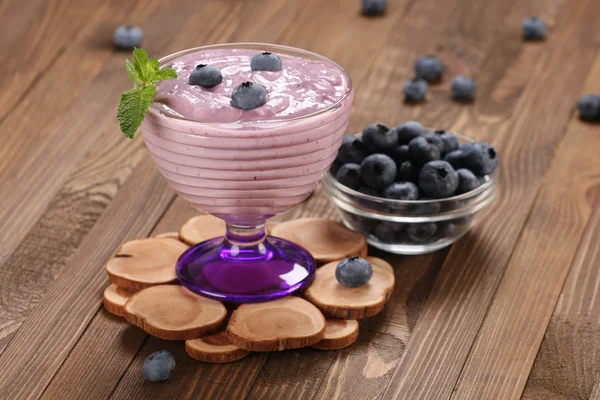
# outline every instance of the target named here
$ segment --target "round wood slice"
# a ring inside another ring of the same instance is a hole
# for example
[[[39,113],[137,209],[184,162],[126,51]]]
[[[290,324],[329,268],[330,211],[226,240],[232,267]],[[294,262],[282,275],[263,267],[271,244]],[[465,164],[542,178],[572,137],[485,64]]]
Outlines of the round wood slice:
[[[155,238],[169,238],[179,240],[179,233],[177,232],[164,232],[166,233],[162,233],[155,236]]]
[[[110,284],[105,290],[103,296],[103,304],[107,311],[118,316],[124,316],[124,307],[128,300],[134,293],[125,290],[121,288],[114,284]]]
[[[366,257],[368,248],[366,238],[360,233],[350,230],[340,223],[332,220],[309,218],[303,218],[289,221],[278,224],[272,228],[272,235],[278,237],[291,241],[307,249],[313,256],[317,262],[324,263],[342,259],[346,257],[355,256]]]
[[[223,304],[218,301],[200,296],[179,285],[159,285],[142,290],[131,297],[124,307],[124,316],[127,321],[141,328],[149,334],[165,340],[185,340],[198,338],[218,331],[223,328],[227,312]]]
[[[390,264],[381,259],[373,257],[366,257],[373,267],[373,275],[370,281],[366,284],[356,288],[350,288],[339,283],[334,275],[338,262],[330,262],[317,270],[313,283],[305,290],[305,298],[317,306],[328,318],[351,319],[360,319],[370,317],[379,313],[387,302],[393,290],[395,280],[393,269]]]
[[[223,220],[208,214],[205,215],[197,216],[190,219],[180,227],[179,236],[180,240],[190,245],[194,245],[204,241],[218,237],[225,236],[226,226]]]
[[[298,297],[292,296],[264,303],[244,304],[234,311],[227,328],[227,335],[230,341],[241,348],[251,351],[275,351],[298,348],[312,345],[318,342],[323,338],[325,330],[325,319],[321,312],[313,305],[307,301]]]
[[[176,262],[179,257],[189,246],[177,240],[169,238],[148,238],[128,242],[122,245],[114,256],[107,262],[106,270],[111,281],[118,286],[129,291],[137,291],[152,286],[175,282],[177,281],[175,269]]]
[[[319,342],[311,346],[311,347],[323,350],[333,350],[347,347],[354,343],[358,337],[359,329],[358,321],[354,320],[326,319],[326,328],[324,338]]]
[[[239,360],[247,356],[250,352],[231,343],[227,337],[226,331],[221,331],[219,333],[206,337],[189,340],[186,341],[186,352],[193,358],[200,361],[211,363],[227,363]]]

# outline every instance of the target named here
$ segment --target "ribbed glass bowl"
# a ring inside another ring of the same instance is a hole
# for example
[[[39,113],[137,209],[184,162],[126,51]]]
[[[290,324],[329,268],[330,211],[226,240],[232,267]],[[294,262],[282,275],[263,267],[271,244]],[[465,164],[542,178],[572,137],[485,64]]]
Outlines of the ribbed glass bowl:
[[[391,253],[410,255],[430,253],[453,243],[469,231],[477,221],[479,212],[491,204],[495,197],[497,188],[496,173],[484,177],[484,183],[475,190],[461,195],[443,199],[409,201],[380,198],[364,194],[338,183],[330,173],[322,181],[327,196],[335,206],[339,215],[346,226],[365,235],[372,246]],[[461,135],[457,135],[461,144],[473,141]]]

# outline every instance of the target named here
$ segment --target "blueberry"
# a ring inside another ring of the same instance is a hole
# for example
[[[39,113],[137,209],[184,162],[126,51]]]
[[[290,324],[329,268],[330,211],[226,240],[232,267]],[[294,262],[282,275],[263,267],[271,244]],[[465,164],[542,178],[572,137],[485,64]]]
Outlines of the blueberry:
[[[437,161],[432,161],[424,165],[420,172],[418,185],[420,190],[428,196],[435,198],[444,198],[452,196],[458,187],[459,179],[457,173],[448,162],[439,160]]]
[[[456,227],[454,223],[448,222],[444,222],[446,223],[439,223],[438,225],[437,236],[440,238],[450,238],[455,236],[456,232]]]
[[[382,154],[374,154],[365,158],[360,166],[360,173],[365,184],[377,190],[382,190],[393,182],[396,176],[397,170],[396,164],[394,162],[389,156]]]
[[[459,148],[459,149],[453,151],[449,153],[444,157],[444,161],[450,163],[455,170],[462,169],[460,168],[465,168],[465,158],[464,151]]]
[[[409,152],[412,160],[417,164],[422,165],[430,161],[439,160],[441,156],[440,144],[436,140],[431,137],[420,136],[412,140],[409,144]]]
[[[368,149],[364,144],[361,139],[355,136],[344,136],[343,141],[338,153],[338,159],[345,163],[353,163],[360,164],[364,158],[368,155]]]
[[[466,150],[472,148],[470,147],[476,146],[477,143],[475,142],[467,142],[469,143],[464,143],[459,145],[459,150],[466,151]]]
[[[191,73],[188,81],[190,85],[198,85],[203,87],[209,89],[214,87],[222,82],[222,76],[221,72],[217,67],[210,65],[203,64],[199,64]]]
[[[341,260],[336,268],[336,273],[335,271],[336,278],[340,284],[352,288],[361,286],[369,282],[373,274],[372,266],[368,261],[360,257],[351,257]]]
[[[428,142],[436,146],[440,151],[440,156],[444,154],[445,146],[445,144],[441,136],[436,133],[436,131],[432,132],[428,132],[424,135]]]
[[[397,242],[399,237],[399,233],[403,230],[404,226],[402,223],[386,221],[383,221],[378,224],[373,231],[373,235],[380,241],[386,243],[392,243]]]
[[[366,186],[363,186],[359,188],[358,187],[357,191],[364,194],[371,196],[378,197],[380,197],[380,195],[378,191],[370,187]]]
[[[264,87],[258,84],[251,82],[245,82],[233,89],[231,102],[232,106],[245,110],[251,110],[266,104],[266,91]]]
[[[417,187],[414,183],[410,182],[400,182],[398,183],[394,183],[389,186],[384,190],[383,194],[385,198],[399,200],[419,200],[419,191]]]
[[[334,178],[341,167],[344,163],[340,161],[340,160],[336,158],[332,164],[329,170],[330,173]]]
[[[427,202],[418,203],[413,207],[412,212],[414,214],[436,214],[441,210],[441,206],[440,202],[431,200],[435,200],[429,197],[421,197],[420,200],[427,200]]]
[[[135,47],[140,47],[143,39],[143,31],[140,27],[131,25],[122,25],[117,27],[114,33],[114,43],[117,48],[125,50],[131,50]]]
[[[251,62],[251,69],[257,71],[270,71],[274,72],[282,70],[282,60],[277,54],[269,52],[263,52],[257,54],[252,57]]]
[[[386,152],[397,146],[398,140],[397,132],[393,129],[391,129],[386,125],[378,123],[374,123],[364,127],[362,134],[362,141],[371,152],[375,153]]]
[[[577,105],[579,112],[580,118],[585,121],[596,122],[600,121],[600,95],[594,94],[588,94],[581,97],[578,101]]]
[[[169,351],[161,350],[153,353],[145,359],[143,366],[143,371],[145,379],[150,382],[161,382],[169,379],[176,365],[175,359]]]
[[[377,16],[382,15],[386,12],[387,6],[387,0],[362,0],[362,13],[367,16]]]
[[[437,231],[437,224],[433,223],[414,223],[407,226],[406,233],[409,239],[415,243],[420,244],[430,242],[435,235]]]
[[[388,155],[394,160],[396,164],[398,169],[399,169],[402,163],[410,160],[409,150],[408,145],[401,145],[403,146],[398,146],[392,149],[388,152]]]
[[[455,134],[445,130],[434,130],[434,136],[438,138],[442,141],[443,145],[442,154],[445,155],[460,148],[459,145],[458,139]]]
[[[544,40],[547,32],[546,25],[543,20],[538,17],[534,16],[534,17],[527,18],[522,22],[523,36],[524,40],[529,41],[535,41]]]
[[[398,144],[403,145],[407,144],[413,139],[424,134],[425,129],[421,123],[414,121],[409,121],[400,125],[395,128],[398,136]]]
[[[481,185],[482,183],[477,176],[474,175],[470,170],[466,169],[459,169],[455,172],[457,172],[459,180],[458,188],[456,193],[459,194],[466,193],[475,189]]]
[[[406,161],[401,164],[400,169],[398,172],[397,180],[401,181],[417,183],[418,181],[420,169],[419,167],[410,161]]]
[[[356,190],[363,185],[361,177],[360,165],[352,163],[348,163],[343,165],[338,171],[336,175],[336,180],[343,185],[351,189]]]
[[[426,81],[422,79],[417,78],[406,82],[403,89],[405,96],[405,103],[417,103],[425,99],[428,89],[428,85]]]
[[[499,162],[496,150],[492,145],[485,143],[478,143],[464,150],[464,155],[465,167],[471,170],[475,175],[482,176],[492,173],[497,167]]]
[[[475,95],[476,87],[474,80],[470,78],[460,75],[453,78],[451,85],[451,95],[453,99],[460,101],[472,101]]]
[[[417,78],[423,79],[430,83],[435,83],[441,81],[442,76],[444,69],[444,64],[442,60],[436,56],[432,55],[425,55],[416,60],[415,65],[415,73]]]

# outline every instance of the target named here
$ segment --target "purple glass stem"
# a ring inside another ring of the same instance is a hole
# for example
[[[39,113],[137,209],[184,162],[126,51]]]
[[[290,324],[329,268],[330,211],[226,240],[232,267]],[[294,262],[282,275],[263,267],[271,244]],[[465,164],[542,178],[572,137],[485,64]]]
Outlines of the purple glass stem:
[[[283,297],[305,288],[313,280],[316,267],[316,262],[307,250],[284,239],[266,236],[264,224],[256,226],[236,226],[227,224],[226,237],[213,239],[195,245],[182,254],[177,263],[176,270],[179,279],[184,286],[201,295],[229,303],[244,303],[268,301]]]

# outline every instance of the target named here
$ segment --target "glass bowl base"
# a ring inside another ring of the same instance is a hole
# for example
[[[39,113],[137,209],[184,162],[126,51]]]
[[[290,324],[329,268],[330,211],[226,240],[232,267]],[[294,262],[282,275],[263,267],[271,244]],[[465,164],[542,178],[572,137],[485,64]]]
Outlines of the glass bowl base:
[[[268,301],[286,296],[306,288],[313,280],[316,268],[316,262],[308,251],[295,244],[282,239],[269,236],[253,244],[238,245],[224,238],[212,239],[195,245],[182,254],[177,263],[176,270],[178,278],[184,286],[197,294],[224,302],[237,304]]]

